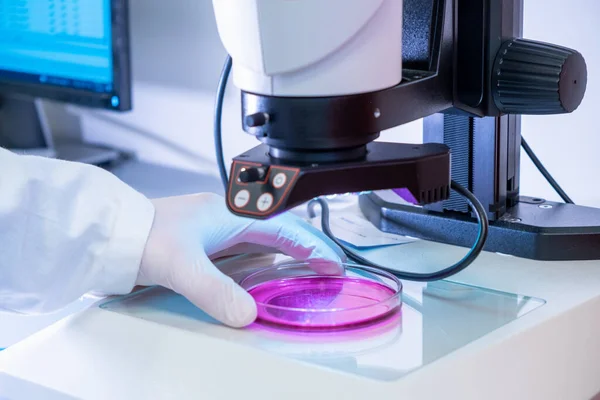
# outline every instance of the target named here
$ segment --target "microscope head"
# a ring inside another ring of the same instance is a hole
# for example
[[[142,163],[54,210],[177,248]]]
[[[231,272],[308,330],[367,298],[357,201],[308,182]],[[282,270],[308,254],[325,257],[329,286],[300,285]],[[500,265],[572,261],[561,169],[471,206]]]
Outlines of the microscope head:
[[[520,24],[521,0],[488,3],[484,0],[471,4],[468,12],[462,7],[455,7],[456,0],[316,0],[275,2],[268,0],[213,0],[219,34],[233,61],[233,81],[242,91],[242,126],[245,132],[256,137],[262,144],[235,158],[231,170],[227,199],[228,206],[233,213],[254,218],[267,218],[321,195],[402,188],[410,192],[415,203],[425,205],[446,200],[450,193],[450,148],[440,143],[410,144],[375,142],[381,131],[437,113],[461,113],[478,117],[501,115],[505,113],[538,114],[570,112],[582,101],[586,79],[585,62],[578,52],[556,46],[516,39],[514,27]]]
[[[339,126],[332,127],[330,117],[316,120],[320,116],[305,108],[305,99],[339,99],[363,93],[372,93],[396,86],[402,79],[402,0],[341,0],[275,1],[253,0],[242,1],[226,0],[213,0],[219,35],[233,61],[232,74],[234,83],[243,93],[243,124],[246,131],[268,146],[270,157],[292,161],[320,162],[353,159],[365,155],[365,145],[380,136],[376,128],[365,130],[361,127]],[[354,110],[345,108],[336,110],[340,118]],[[374,107],[369,119],[377,119]]]

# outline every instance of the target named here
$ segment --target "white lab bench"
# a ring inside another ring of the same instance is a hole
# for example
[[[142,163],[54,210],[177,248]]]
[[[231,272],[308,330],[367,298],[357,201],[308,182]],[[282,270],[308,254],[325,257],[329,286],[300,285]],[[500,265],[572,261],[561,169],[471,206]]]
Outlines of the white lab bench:
[[[28,398],[145,399],[153,398],[196,399],[272,398],[277,399],[361,399],[366,398],[389,399],[589,399],[600,391],[600,262],[538,262],[486,252],[470,267],[454,278],[467,286],[448,283],[422,284],[406,283],[404,304],[400,319],[361,334],[315,335],[269,331],[255,327],[238,330],[221,326],[190,305],[183,298],[163,289],[151,288],[109,303],[105,300],[58,322],[0,353],[0,396],[28,393]],[[419,241],[365,252],[373,260],[393,268],[431,270],[448,265],[462,256],[467,250],[441,244]],[[264,260],[247,261],[240,259],[222,267],[228,271],[259,266]]]

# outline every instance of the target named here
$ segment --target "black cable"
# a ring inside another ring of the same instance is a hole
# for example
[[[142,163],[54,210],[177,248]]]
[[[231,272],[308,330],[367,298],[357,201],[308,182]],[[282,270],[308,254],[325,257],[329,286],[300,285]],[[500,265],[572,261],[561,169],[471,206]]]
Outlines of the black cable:
[[[340,246],[349,259],[355,262],[383,270],[394,275],[400,279],[423,282],[430,282],[445,279],[463,270],[471,264],[479,255],[483,249],[489,232],[489,221],[484,207],[472,193],[456,182],[452,181],[451,188],[465,198],[474,209],[479,225],[478,237],[470,250],[461,260],[449,267],[432,273],[418,273],[394,270],[377,264],[367,259],[350,249],[337,239],[331,230],[329,222],[329,208],[327,202],[321,198],[315,199],[309,202],[309,216],[315,217],[314,207],[317,203],[320,204],[322,213],[321,217],[322,229],[325,234],[339,246]]]
[[[330,228],[329,221],[329,208],[327,202],[321,198],[309,201],[309,211],[314,217],[314,205],[320,203],[322,210],[322,230],[329,237],[343,250],[348,257],[356,262],[384,270],[395,275],[400,279],[419,281],[433,281],[447,278],[461,271],[467,267],[476,259],[483,249],[489,230],[489,223],[485,209],[474,195],[456,182],[452,181],[451,188],[467,199],[475,211],[479,224],[479,230],[477,240],[466,256],[458,262],[451,266],[433,273],[417,273],[396,271],[372,262],[349,249],[335,237]],[[221,126],[224,95],[232,64],[231,56],[227,56],[219,81],[216,99],[214,117],[214,138],[217,161],[221,178],[225,191],[227,191],[228,183],[228,177],[225,165],[222,143],[222,131]]]
[[[522,136],[521,138],[521,145],[533,163],[539,171],[545,178],[552,187],[555,190],[565,203],[574,204],[573,200],[571,199],[557,182],[552,176],[539,159],[528,144]]]
[[[221,180],[224,187],[225,192],[227,191],[228,183],[228,176],[224,158],[224,154],[222,140],[222,115],[225,92],[232,65],[232,58],[228,55],[227,57],[221,73],[218,85],[215,104],[213,128],[216,157]]]

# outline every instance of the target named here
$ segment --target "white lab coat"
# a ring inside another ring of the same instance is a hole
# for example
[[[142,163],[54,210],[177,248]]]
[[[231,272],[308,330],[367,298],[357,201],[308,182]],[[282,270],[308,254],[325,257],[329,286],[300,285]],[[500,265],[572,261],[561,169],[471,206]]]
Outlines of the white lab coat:
[[[0,309],[26,313],[46,312],[58,309],[76,300],[86,293],[119,294],[128,293],[134,286],[146,241],[154,219],[154,209],[151,202],[108,172],[92,166],[37,157],[17,155],[0,148]]]

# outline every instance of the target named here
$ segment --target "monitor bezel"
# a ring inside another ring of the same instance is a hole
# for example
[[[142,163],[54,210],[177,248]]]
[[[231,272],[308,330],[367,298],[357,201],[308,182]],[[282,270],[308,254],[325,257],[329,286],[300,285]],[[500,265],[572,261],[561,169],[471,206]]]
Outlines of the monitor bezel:
[[[31,96],[37,98],[42,98],[94,108],[101,108],[116,111],[128,111],[132,109],[131,92],[130,38],[129,29],[129,7],[128,0],[110,0],[111,6],[112,57],[113,61],[113,91],[109,93],[101,93],[68,87],[63,87],[40,83],[23,82],[12,80],[0,80],[0,94],[18,94]],[[115,96],[119,99],[118,104],[112,104]]]

